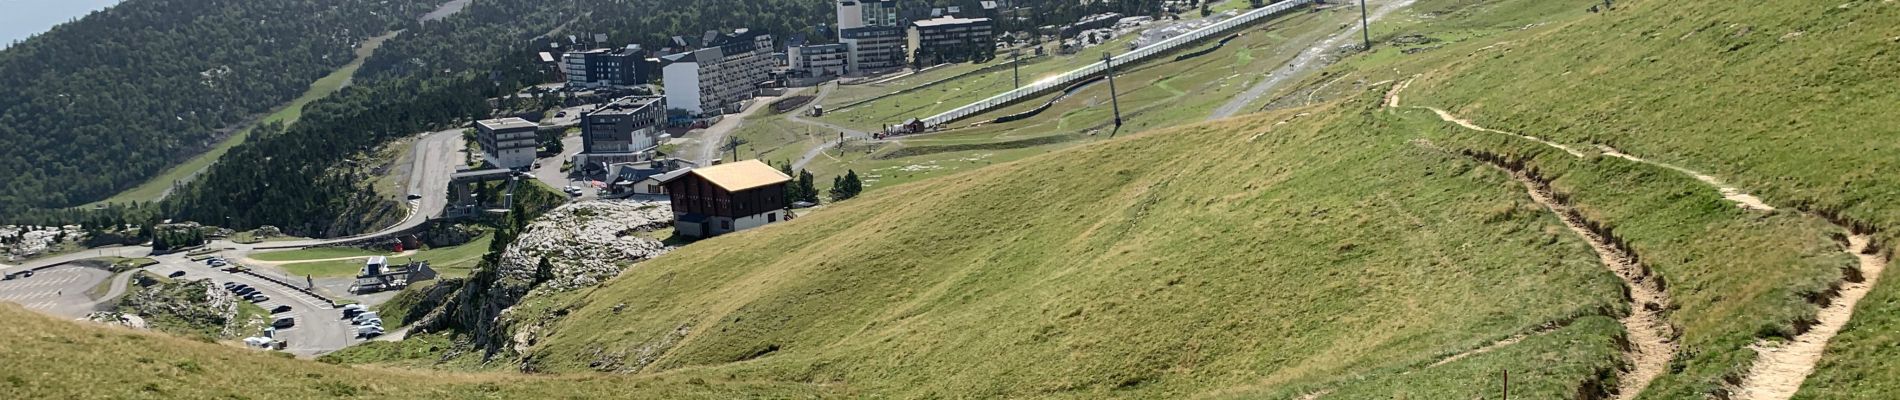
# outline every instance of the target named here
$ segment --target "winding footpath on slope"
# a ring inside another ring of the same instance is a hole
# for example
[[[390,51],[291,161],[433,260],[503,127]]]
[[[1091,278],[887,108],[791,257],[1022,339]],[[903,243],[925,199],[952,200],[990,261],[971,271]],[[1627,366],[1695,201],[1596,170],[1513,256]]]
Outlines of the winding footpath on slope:
[[[1575,209],[1559,200],[1547,182],[1516,164],[1495,156],[1467,155],[1504,170],[1523,185],[1533,200],[1555,214],[1564,225],[1587,241],[1602,263],[1626,285],[1630,303],[1630,312],[1618,321],[1625,327],[1627,346],[1624,357],[1631,366],[1619,376],[1613,399],[1635,399],[1653,380],[1667,370],[1679,345],[1675,342],[1677,334],[1662,312],[1670,302],[1666,292],[1658,280],[1652,278],[1648,269],[1640,264],[1635,253],[1593,229],[1597,225],[1588,221]],[[1436,108],[1429,108],[1442,119],[1475,131],[1507,134],[1540,142],[1579,157],[1581,153],[1562,145],[1529,136],[1485,128]],[[1411,84],[1409,80],[1396,85],[1385,97],[1387,107],[1398,107],[1398,92]],[[1514,343],[1522,337],[1512,337],[1486,348],[1494,348]]]
[[[1815,323],[1788,343],[1760,342],[1750,347],[1759,355],[1739,385],[1734,388],[1735,398],[1745,400],[1784,400],[1792,398],[1823,356],[1827,344],[1850,321],[1857,303],[1873,289],[1890,261],[1877,249],[1871,233],[1859,231],[1844,223],[1809,212],[1808,215],[1828,221],[1845,231],[1847,243],[1844,250],[1858,259],[1856,268],[1845,275],[1824,306],[1817,313]],[[1683,173],[1717,190],[1723,198],[1744,209],[1771,213],[1777,209],[1756,197],[1709,174],[1676,165],[1635,156],[1606,145],[1597,145],[1603,155],[1646,164]],[[1438,108],[1416,107],[1433,111],[1442,120],[1476,131],[1506,134],[1538,142],[1583,158],[1583,153],[1568,146],[1531,136],[1483,127]],[[1399,93],[1412,82],[1408,80],[1395,85],[1385,96],[1385,107],[1399,108]],[[1625,381],[1619,389],[1618,398],[1632,398],[1655,375],[1648,375],[1640,386]],[[1536,181],[1514,170],[1515,175],[1530,188]],[[1641,376],[1645,364],[1636,361],[1637,369],[1629,374]],[[1570,217],[1565,217],[1565,224],[1576,228]],[[1638,291],[1632,290],[1632,297],[1640,297]],[[1664,358],[1659,367],[1666,366],[1668,358]],[[1592,239],[1593,248],[1597,245],[1597,239]],[[1533,197],[1540,196],[1534,188]],[[1566,213],[1552,209],[1561,216]],[[1626,318],[1625,325],[1630,327],[1630,321]],[[1619,270],[1619,276],[1629,277]],[[1637,330],[1631,329],[1633,338]]]
[[[1588,221],[1573,208],[1559,200],[1548,184],[1522,167],[1495,157],[1472,156],[1505,171],[1522,184],[1533,200],[1555,214],[1565,226],[1584,239],[1599,256],[1601,262],[1625,283],[1630,301],[1630,313],[1619,320],[1627,332],[1625,355],[1631,368],[1620,376],[1614,399],[1633,399],[1666,370],[1676,351],[1675,332],[1661,312],[1671,301],[1659,282],[1651,277],[1648,270],[1640,264],[1635,254],[1591,228],[1597,225]]]

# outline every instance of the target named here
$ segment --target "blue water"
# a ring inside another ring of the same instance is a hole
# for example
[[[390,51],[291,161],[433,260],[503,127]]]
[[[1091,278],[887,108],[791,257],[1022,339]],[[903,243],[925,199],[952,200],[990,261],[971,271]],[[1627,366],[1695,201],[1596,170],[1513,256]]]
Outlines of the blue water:
[[[0,49],[10,46],[15,42],[45,31],[56,25],[68,22],[92,12],[118,3],[121,0],[0,0]]]

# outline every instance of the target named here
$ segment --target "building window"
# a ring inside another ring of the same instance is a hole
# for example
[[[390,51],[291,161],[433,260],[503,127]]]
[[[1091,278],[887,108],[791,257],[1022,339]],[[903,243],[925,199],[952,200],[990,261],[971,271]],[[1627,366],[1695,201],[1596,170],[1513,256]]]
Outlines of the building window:
[[[732,230],[732,221],[727,219],[721,219],[721,229],[726,230]]]
[[[772,223],[777,222],[778,218],[777,219],[776,213],[768,213],[767,216],[768,223]]]

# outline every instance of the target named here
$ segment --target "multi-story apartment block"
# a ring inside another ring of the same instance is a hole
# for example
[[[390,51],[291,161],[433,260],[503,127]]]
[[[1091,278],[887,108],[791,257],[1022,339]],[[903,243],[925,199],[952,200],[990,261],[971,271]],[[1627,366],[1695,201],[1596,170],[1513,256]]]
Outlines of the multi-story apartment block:
[[[631,86],[649,83],[653,67],[645,52],[635,45],[619,49],[595,49],[565,53],[562,62],[562,71],[567,75],[567,86],[574,87]]]
[[[573,161],[584,168],[589,168],[604,164],[642,160],[645,153],[657,146],[666,116],[666,103],[662,96],[630,96],[620,98],[584,113],[581,117],[582,150]]]
[[[718,114],[736,112],[757,93],[758,84],[769,79],[771,70],[776,64],[773,54],[773,38],[767,34],[740,29],[732,33],[708,32],[702,49],[670,55],[661,58],[665,65],[662,70],[667,106],[697,114]]]
[[[839,76],[846,74],[847,66],[848,45],[843,44],[828,44],[824,45],[811,45],[791,47],[787,49],[788,65],[794,74],[806,77]]]
[[[872,71],[902,67],[906,60],[904,26],[895,0],[842,0],[837,3],[837,23],[839,42],[846,46],[846,73],[859,74]]]
[[[535,160],[536,147],[538,146],[536,134],[537,126],[533,123],[517,117],[477,121],[476,126],[478,132],[477,141],[482,149],[485,161],[499,168],[524,169],[532,166]]]
[[[991,50],[994,46],[993,25],[988,18],[962,18],[946,16],[935,18],[913,21],[908,31],[907,40],[910,54],[909,61],[915,64],[932,64],[942,62],[955,62],[967,60],[976,54]]]

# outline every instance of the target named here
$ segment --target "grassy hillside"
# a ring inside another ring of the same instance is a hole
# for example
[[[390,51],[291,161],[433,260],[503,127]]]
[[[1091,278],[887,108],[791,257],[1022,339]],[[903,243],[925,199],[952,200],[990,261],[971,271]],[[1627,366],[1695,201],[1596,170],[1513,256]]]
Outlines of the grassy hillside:
[[[0,346],[0,359],[8,360],[7,368],[0,372],[0,397],[13,399],[240,398],[259,396],[286,398],[390,397],[395,398],[596,398],[631,396],[651,398],[775,398],[808,397],[838,390],[803,384],[737,382],[714,376],[630,377],[587,376],[543,378],[501,374],[456,374],[337,366],[281,357],[232,345],[197,342],[164,335],[62,321],[30,312],[11,304],[0,304],[0,335],[9,338],[8,346]]]
[[[508,332],[524,351],[488,361],[391,344],[355,358],[411,367],[452,358],[449,368],[541,371],[546,375],[467,374],[305,364],[141,334],[80,329],[4,307],[0,332],[22,344],[0,348],[0,359],[27,360],[0,384],[27,397],[128,397],[153,386],[164,397],[206,397],[266,375],[262,389],[306,396],[373,394],[419,396],[890,397],[1437,399],[1494,398],[1506,372],[1515,398],[1726,398],[1742,391],[1761,350],[1811,335],[1838,292],[1866,274],[1841,242],[1867,234],[1891,249],[1895,190],[1891,131],[1874,110],[1891,95],[1844,96],[1861,79],[1891,84],[1889,51],[1900,3],[1865,1],[1821,7],[1780,0],[1757,5],[1629,0],[1605,14],[1544,0],[1421,0],[1408,14],[1373,32],[1379,44],[1262,103],[1312,105],[1109,139],[883,189],[771,226],[698,242],[630,269],[601,287],[526,297],[517,312],[548,325]],[[1900,388],[1896,278],[1877,283],[1838,336],[1831,336],[1795,398],[1879,398]],[[1630,343],[1650,331],[1664,332],[1669,351],[1647,354]],[[1648,362],[1664,363],[1647,386],[1611,393],[1633,381]],[[1744,209],[1729,200],[1741,192],[1758,195],[1775,210]],[[1658,302],[1630,304],[1631,286],[1666,293]],[[1678,168],[1607,156],[1600,143]],[[1658,315],[1661,326],[1627,326],[1631,316]],[[1634,279],[1611,272],[1620,264],[1646,271]],[[1768,35],[1740,46],[1724,41]],[[1705,181],[1733,183],[1730,194]],[[1834,64],[1804,54],[1834,54]],[[454,338],[429,335],[429,347]]]
[[[1288,112],[1179,129],[1019,161],[921,184],[898,187],[784,224],[706,241],[637,268],[579,301],[530,354],[537,368],[558,371],[673,371],[712,367],[737,376],[774,380],[840,382],[900,397],[954,395],[1091,397],[1213,394],[1254,385],[1285,398],[1302,389],[1340,385],[1357,390],[1438,398],[1478,396],[1499,369],[1514,369],[1520,393],[1566,394],[1614,363],[1618,286],[1582,245],[1496,174],[1409,144],[1354,102],[1272,129]],[[1413,368],[1546,324],[1557,328],[1511,349],[1416,372],[1403,381],[1335,382],[1340,376]]]

